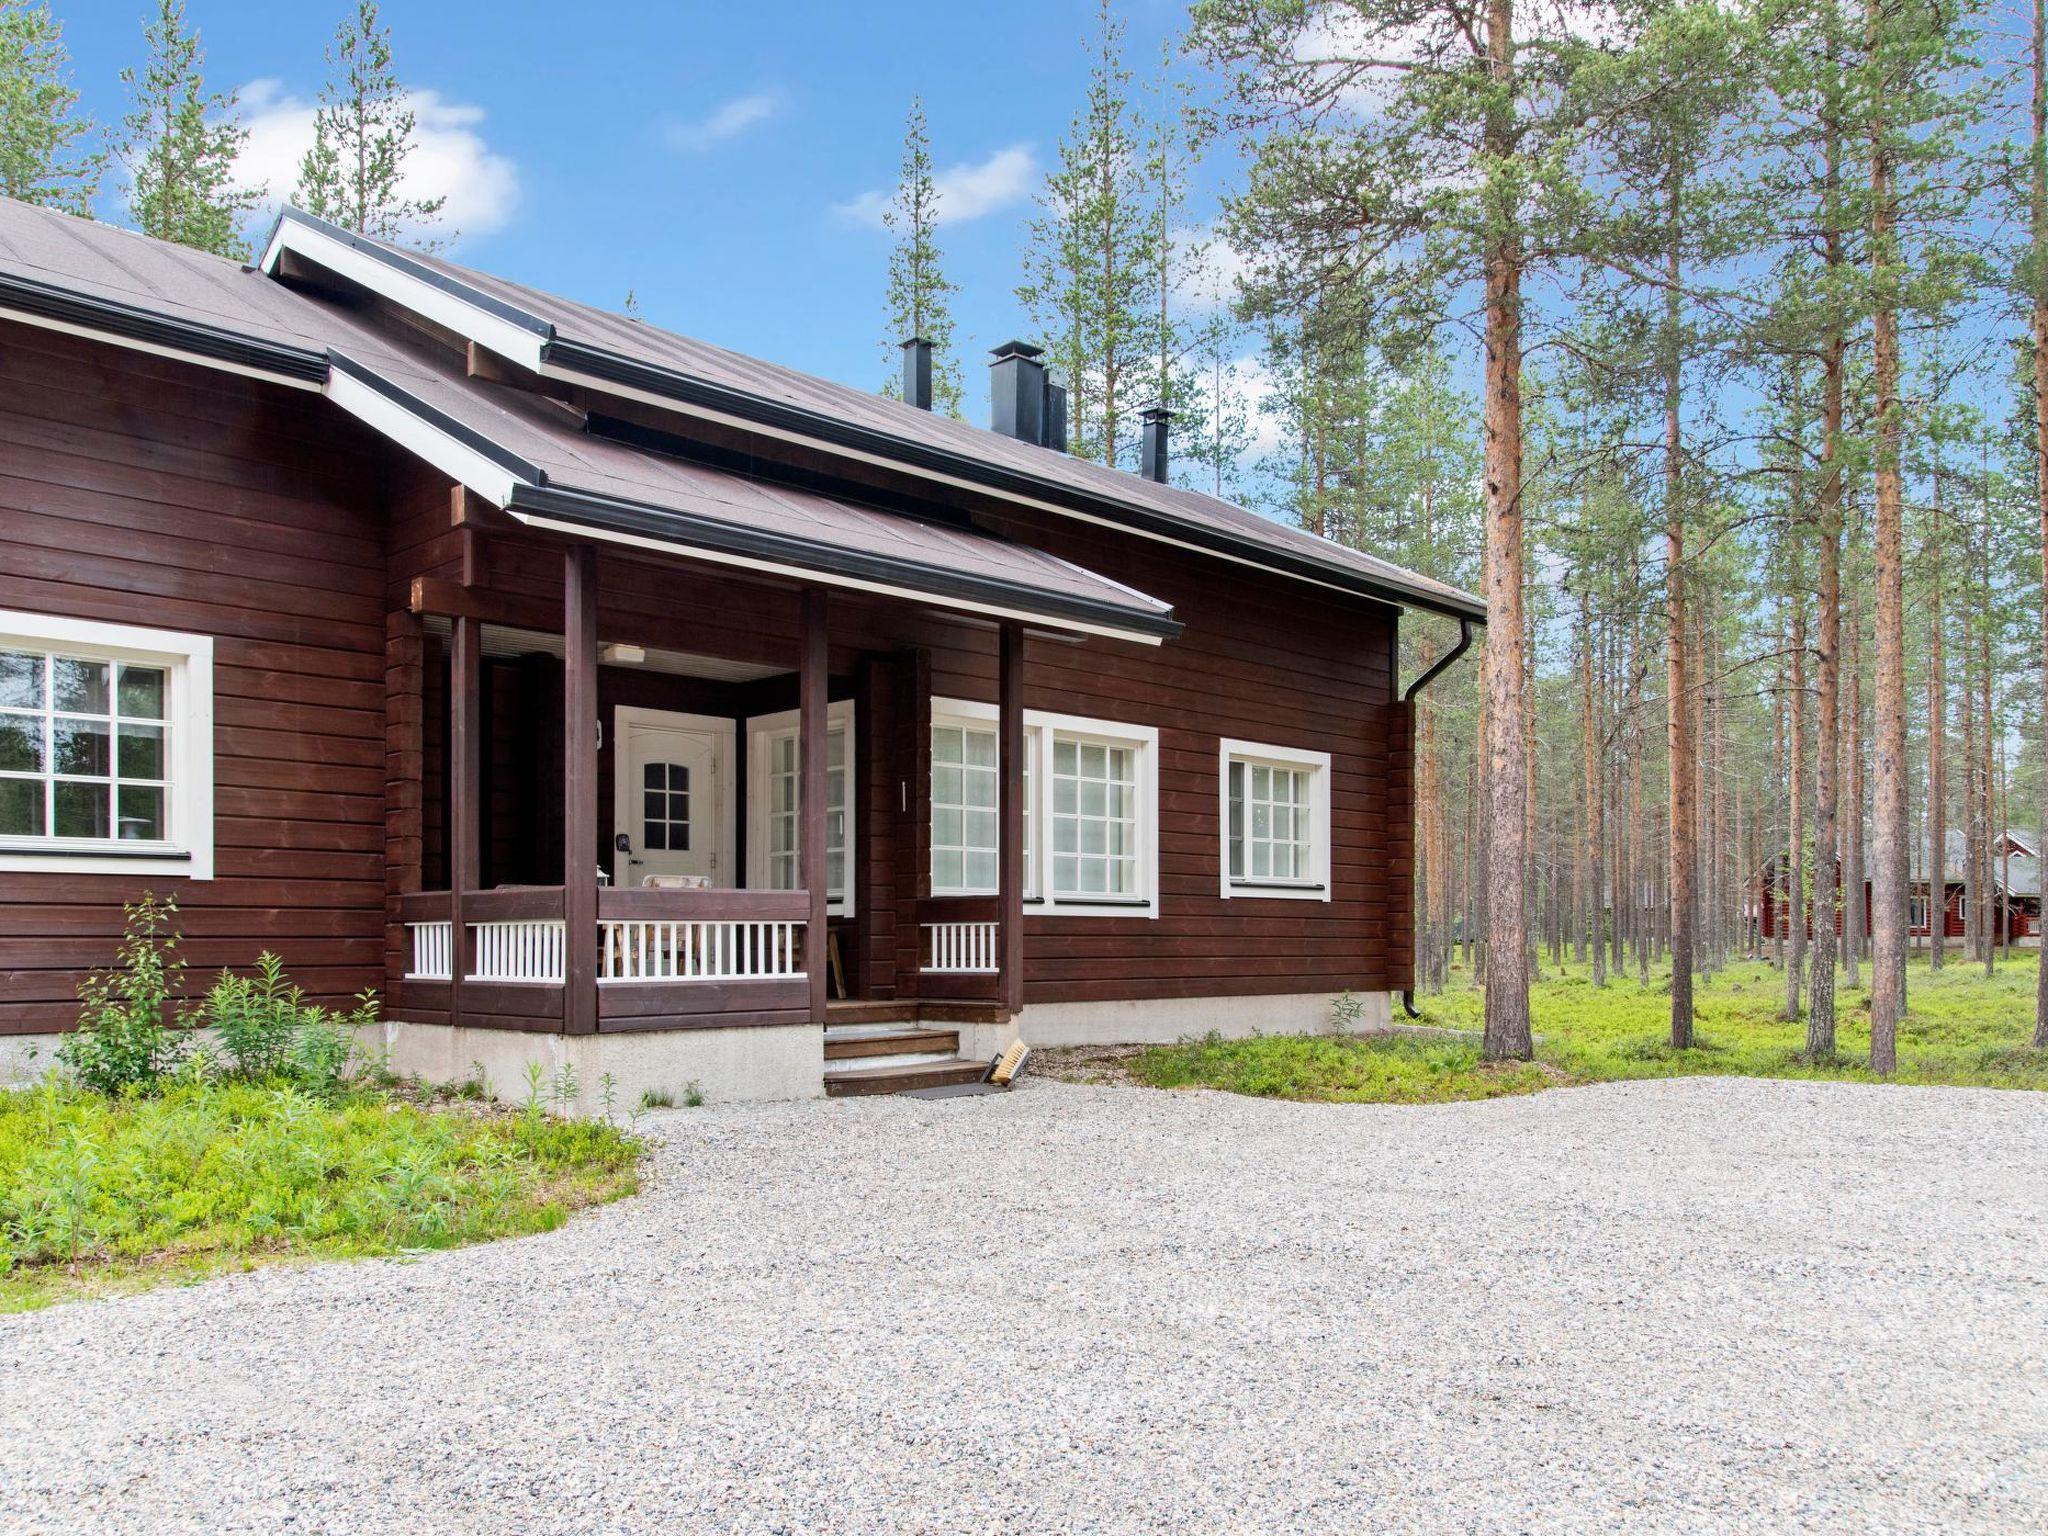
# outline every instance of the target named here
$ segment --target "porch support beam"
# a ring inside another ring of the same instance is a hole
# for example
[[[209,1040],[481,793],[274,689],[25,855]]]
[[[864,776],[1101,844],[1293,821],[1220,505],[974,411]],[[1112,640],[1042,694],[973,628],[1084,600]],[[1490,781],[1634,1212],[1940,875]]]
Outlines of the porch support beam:
[[[467,904],[480,879],[480,819],[481,739],[480,695],[481,625],[475,618],[460,618],[453,625],[449,674],[449,711],[450,824],[447,838],[450,892],[451,952],[449,1003],[450,1025],[462,1024],[464,982],[471,965]]]
[[[597,582],[595,549],[588,545],[569,546],[564,555],[564,743],[564,1031],[570,1034],[594,1034],[597,1020],[597,738],[599,711],[597,692]]]
[[[999,644],[998,759],[1000,774],[998,792],[999,825],[997,954],[999,1002],[1014,1015],[1022,1007],[1024,973],[1023,866],[1024,800],[1024,634],[1020,624],[1003,624]]]
[[[805,588],[802,598],[799,723],[799,854],[802,885],[810,897],[805,949],[811,1020],[822,1026],[827,1018],[829,955],[826,825],[826,805],[828,668],[826,596],[822,588]]]

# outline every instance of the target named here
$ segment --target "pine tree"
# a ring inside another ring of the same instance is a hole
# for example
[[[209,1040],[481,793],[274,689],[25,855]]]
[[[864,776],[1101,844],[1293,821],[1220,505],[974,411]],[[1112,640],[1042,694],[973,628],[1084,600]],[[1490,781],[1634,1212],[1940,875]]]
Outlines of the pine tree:
[[[943,275],[936,231],[942,197],[935,185],[925,112],[920,99],[914,98],[906,120],[901,173],[895,194],[882,216],[895,241],[888,264],[887,331],[882,348],[886,361],[882,394],[897,399],[901,389],[901,342],[920,337],[932,344],[932,402],[934,409],[959,417],[963,406],[961,363],[956,355],[951,300],[959,289]]]
[[[236,92],[208,92],[203,79],[204,58],[197,31],[186,28],[183,0],[160,0],[157,16],[143,29],[149,58],[140,71],[125,68],[120,76],[133,98],[117,154],[129,170],[128,212],[143,233],[241,261],[249,254],[240,229],[244,216],[263,199],[264,189],[237,186],[234,163],[248,135],[235,119]]]
[[[302,158],[295,200],[306,211],[361,234],[392,242],[414,236],[437,223],[447,198],[414,199],[401,195],[405,163],[415,147],[416,118],[394,68],[388,27],[381,26],[376,0],[358,0],[356,12],[341,21],[325,55],[332,74],[321,90],[313,143]],[[453,235],[422,243],[431,251]]]
[[[1135,457],[1136,437],[1127,427],[1156,379],[1157,333],[1154,280],[1158,269],[1158,200],[1147,174],[1147,132],[1133,95],[1131,74],[1123,62],[1124,27],[1103,0],[1093,41],[1085,105],[1059,145],[1059,161],[1040,192],[1041,215],[1031,223],[1024,278],[1016,292],[1046,341],[1049,368],[1068,393],[1071,452],[1112,466]]]
[[[2048,4],[2033,0],[2027,192],[2030,229],[2026,260],[2022,267],[2029,322],[2033,478],[2039,530],[2042,583],[2039,638],[2041,657],[2038,681],[2042,698],[2048,698]],[[2048,1048],[2048,956],[2044,956],[2037,988],[2034,1045]],[[2048,709],[2042,710],[2044,768],[2037,807],[2042,831],[2048,834]]]
[[[86,148],[94,127],[89,118],[75,114],[80,95],[69,83],[62,30],[45,4],[29,4],[22,0],[0,0],[0,195],[88,217],[104,170],[106,153]]]

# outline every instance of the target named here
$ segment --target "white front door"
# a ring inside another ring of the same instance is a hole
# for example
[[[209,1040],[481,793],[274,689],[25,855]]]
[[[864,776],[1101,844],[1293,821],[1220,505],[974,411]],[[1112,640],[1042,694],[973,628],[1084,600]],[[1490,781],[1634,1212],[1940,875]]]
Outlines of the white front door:
[[[649,875],[705,875],[713,886],[733,886],[730,778],[735,728],[732,720],[621,706],[615,713],[615,771],[613,879],[617,885],[637,889]]]

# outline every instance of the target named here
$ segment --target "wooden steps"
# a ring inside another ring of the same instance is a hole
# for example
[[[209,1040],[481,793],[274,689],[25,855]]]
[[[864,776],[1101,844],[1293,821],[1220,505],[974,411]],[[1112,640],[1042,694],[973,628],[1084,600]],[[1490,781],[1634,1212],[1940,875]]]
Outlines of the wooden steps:
[[[845,1025],[836,1020],[825,1036],[825,1091],[831,1097],[887,1094],[980,1081],[986,1072],[985,1064],[960,1058],[958,1030],[920,1027],[912,1023]]]
[[[956,1059],[898,1066],[873,1066],[826,1072],[824,1081],[827,1097],[838,1097],[892,1094],[918,1089],[980,1082],[986,1073],[986,1064]]]
[[[827,1061],[853,1061],[871,1057],[905,1055],[958,1055],[959,1041],[957,1030],[906,1027],[882,1033],[850,1033],[828,1032],[823,1053]]]

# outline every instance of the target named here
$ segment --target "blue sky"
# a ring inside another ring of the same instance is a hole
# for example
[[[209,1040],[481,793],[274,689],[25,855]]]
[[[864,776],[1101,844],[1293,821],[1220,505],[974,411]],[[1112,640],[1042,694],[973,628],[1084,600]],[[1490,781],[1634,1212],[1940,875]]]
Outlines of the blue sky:
[[[952,177],[956,218],[941,231],[957,299],[971,420],[985,416],[985,348],[1029,328],[1013,297],[1031,196],[1082,93],[1093,0],[933,4],[544,3],[434,4],[386,0],[400,73],[420,99],[426,149],[417,161],[464,226],[454,259],[615,309],[633,288],[649,321],[867,388],[880,382],[881,305],[888,240],[859,203],[893,186],[909,99],[923,94],[938,165]],[[322,52],[345,1],[187,0],[206,49],[209,84],[241,88],[252,161],[285,192],[324,71]],[[54,0],[88,111],[113,124],[126,107],[117,71],[140,58],[143,0]],[[1185,21],[1185,6],[1169,0],[1124,0],[1130,60],[1143,68]],[[109,192],[105,216],[119,217],[119,191]]]

